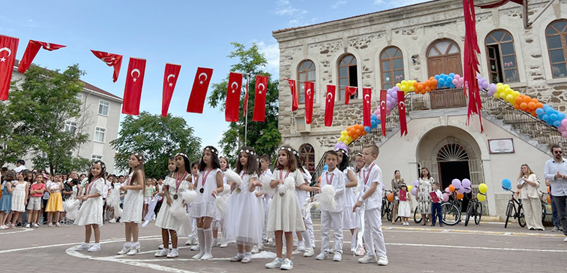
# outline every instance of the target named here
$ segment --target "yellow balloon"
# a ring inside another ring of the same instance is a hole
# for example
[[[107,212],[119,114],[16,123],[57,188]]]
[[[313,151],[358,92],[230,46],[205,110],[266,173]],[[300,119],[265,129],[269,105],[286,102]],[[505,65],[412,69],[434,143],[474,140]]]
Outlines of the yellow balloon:
[[[493,97],[497,99],[500,98],[500,93],[495,92],[493,95]]]
[[[504,85],[501,83],[497,83],[496,85],[497,87],[502,86]]]
[[[500,92],[502,93],[498,93],[500,94],[500,98],[505,99],[507,95],[505,92]]]
[[[351,140],[353,140],[351,136],[347,135],[345,139],[345,140],[349,142],[349,143],[353,141]]]
[[[514,95],[508,94],[510,95],[506,95],[506,101],[511,102],[512,100],[515,104],[515,100],[513,96]]]
[[[479,192],[485,194],[487,192],[488,188],[486,184],[484,183],[483,183],[479,185]]]
[[[401,84],[404,85],[408,84],[407,83],[407,81],[406,80],[402,80]]]
[[[411,185],[407,185],[409,193],[410,192],[411,192],[413,188],[413,186]]]
[[[499,93],[504,92],[505,88],[500,84],[500,86],[497,86],[497,92]]]
[[[343,143],[347,145],[350,143],[345,139],[344,141],[343,139]]]
[[[341,134],[342,135],[346,136],[347,134],[348,136],[348,132],[345,130],[346,131],[342,131]]]
[[[486,200],[486,195],[479,193],[477,195],[478,202],[479,201],[481,202]]]
[[[410,92],[414,92],[415,91],[415,87],[414,86],[410,86],[409,89]]]

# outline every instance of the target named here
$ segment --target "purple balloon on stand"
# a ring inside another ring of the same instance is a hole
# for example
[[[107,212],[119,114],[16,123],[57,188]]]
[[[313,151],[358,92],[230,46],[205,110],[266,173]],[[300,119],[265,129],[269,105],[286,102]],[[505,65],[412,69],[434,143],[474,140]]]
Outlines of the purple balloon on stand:
[[[415,180],[413,183],[414,186],[417,187],[419,183],[419,180]]]
[[[411,194],[415,196],[417,196],[417,190],[418,189],[414,188],[411,190]]]
[[[461,187],[457,189],[457,192],[462,194],[465,193],[465,187]]]
[[[473,190],[469,187],[462,187],[464,188],[464,192],[467,193],[469,193]]]
[[[471,181],[470,180],[465,178],[464,180],[463,178],[461,185],[466,188],[470,188],[471,184]]]
[[[452,181],[452,185],[456,188],[455,189],[461,188],[461,181],[458,179],[453,179]]]

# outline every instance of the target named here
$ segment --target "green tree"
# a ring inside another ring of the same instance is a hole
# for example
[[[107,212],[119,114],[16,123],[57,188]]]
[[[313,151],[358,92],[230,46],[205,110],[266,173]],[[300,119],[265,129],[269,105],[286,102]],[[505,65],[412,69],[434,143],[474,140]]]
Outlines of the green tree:
[[[194,129],[188,126],[184,118],[178,117],[174,117],[169,114],[165,117],[158,115],[152,115],[147,112],[143,112],[138,116],[126,116],[121,125],[121,129],[118,138],[112,141],[111,144],[117,152],[116,159],[116,164],[119,169],[124,170],[128,170],[128,158],[134,152],[143,152],[145,157],[144,167],[146,176],[156,178],[164,177],[168,172],[167,166],[169,157],[181,152],[186,154],[192,160],[199,159],[201,139],[194,136]]]
[[[246,114],[248,118],[247,134],[246,143],[244,143],[245,137],[245,115],[244,110],[245,100],[245,92],[241,92],[241,99],[239,115],[239,121],[230,124],[228,130],[224,132],[220,142],[221,148],[232,164],[236,161],[237,153],[239,148],[245,146],[253,146],[259,154],[267,154],[273,156],[281,140],[281,136],[278,130],[278,84],[277,80],[272,80],[270,73],[263,70],[267,64],[267,60],[264,54],[260,53],[257,45],[253,44],[248,50],[243,44],[233,42],[234,50],[227,56],[230,58],[237,58],[239,62],[231,66],[230,72],[245,73],[243,86],[245,86],[246,74],[250,75],[249,89],[248,110]],[[269,82],[267,90],[266,103],[266,113],[265,122],[252,122],[254,105],[255,91],[255,76],[260,75],[268,76]],[[211,93],[208,99],[208,104],[214,108],[219,108],[224,112],[226,94],[228,83],[228,76],[219,83],[213,84]]]
[[[18,139],[18,135],[14,134],[14,117],[12,113],[8,110],[8,103],[0,103],[0,116],[3,118],[0,118],[0,166],[4,166],[4,164],[9,163],[15,163],[21,156],[25,154],[25,148],[23,144]]]
[[[88,135],[79,131],[65,131],[65,122],[69,120],[76,120],[81,118],[81,103],[77,96],[83,89],[83,84],[79,78],[85,73],[76,64],[68,67],[64,72],[50,70],[33,65],[26,73],[22,80],[12,83],[9,98],[9,102],[6,107],[13,126],[12,136],[7,145],[14,144],[10,149],[17,152],[20,148],[25,148],[27,154],[31,155],[36,168],[49,168],[52,174],[62,171],[66,171],[74,168],[81,169],[88,163],[87,159],[73,156],[72,152],[88,139]]]

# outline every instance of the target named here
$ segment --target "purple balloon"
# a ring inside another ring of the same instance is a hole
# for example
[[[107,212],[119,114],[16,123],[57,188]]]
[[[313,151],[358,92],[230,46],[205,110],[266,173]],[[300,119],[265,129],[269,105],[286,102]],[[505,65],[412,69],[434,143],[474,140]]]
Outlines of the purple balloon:
[[[385,184],[383,183],[381,183],[382,190],[385,190]]]
[[[463,178],[461,185],[466,188],[470,188],[471,184],[471,181],[469,179],[465,178],[464,180]]]
[[[415,196],[417,196],[417,190],[418,189],[414,188],[411,190],[411,194]]]
[[[457,192],[462,194],[465,193],[465,187],[461,187],[457,189]]]
[[[390,108],[391,108],[392,104],[391,101],[386,101],[387,107]]]
[[[494,93],[495,91],[496,93],[497,89],[496,84],[492,83],[489,85],[489,90]]]
[[[397,92],[398,91],[400,91],[398,86],[396,86],[391,89]]]
[[[467,193],[469,193],[473,190],[469,187],[470,188],[466,188],[462,187],[464,188],[464,192]]]
[[[489,86],[487,82],[485,81],[483,81],[482,86],[483,89],[487,89]]]
[[[458,179],[453,179],[452,181],[452,185],[456,188],[455,189],[461,188],[461,181]]]
[[[419,180],[415,180],[413,183],[413,184],[416,188],[419,184]]]

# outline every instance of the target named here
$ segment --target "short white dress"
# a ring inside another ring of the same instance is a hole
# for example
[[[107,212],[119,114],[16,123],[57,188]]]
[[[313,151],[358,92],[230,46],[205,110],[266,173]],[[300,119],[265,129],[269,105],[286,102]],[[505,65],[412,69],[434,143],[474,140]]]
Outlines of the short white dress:
[[[15,184],[14,189],[12,193],[12,205],[11,210],[13,211],[20,212],[24,212],[26,208],[25,206],[26,194],[26,186],[28,182],[20,183],[19,184],[16,180]]]
[[[193,218],[199,218],[206,217],[215,218],[216,210],[215,204],[216,198],[212,195],[212,191],[217,188],[217,183],[216,179],[217,173],[221,172],[219,168],[211,170],[204,170],[203,172],[199,172],[196,184],[197,197],[193,203],[190,216]]]
[[[178,231],[182,224],[182,219],[178,219],[172,216],[170,211],[171,207],[175,206],[175,203],[181,204],[183,199],[180,196],[181,194],[189,189],[190,182],[185,179],[181,181],[178,189],[176,189],[176,180],[168,175],[163,182],[163,186],[168,186],[168,190],[172,200],[172,204],[171,206],[167,204],[167,200],[164,194],[164,200],[156,219],[155,225],[163,229],[168,229]],[[174,199],[174,194],[178,194],[178,198]]]
[[[345,188],[345,207],[343,210],[343,229],[355,229],[360,226],[360,222],[359,215],[352,210],[354,206],[356,197],[355,196],[355,191],[356,187],[349,188]],[[351,170],[354,176],[354,171],[351,167],[347,167],[343,172],[345,183],[350,183],[348,176],[348,172]]]
[[[122,223],[134,222],[135,223],[141,223],[142,221],[143,208],[144,196],[144,189],[138,190],[133,190],[129,189],[124,196],[123,207],[123,212],[120,221]],[[126,181],[125,180],[125,185],[132,185],[132,177],[134,173],[132,171],[129,175]]]
[[[240,174],[243,182],[235,188],[231,195],[229,200],[228,213],[226,221],[226,238],[230,241],[235,240],[239,244],[246,244],[251,245],[260,243],[262,238],[262,215],[261,207],[258,206],[258,199],[255,195],[254,191],[249,191],[250,180],[253,178],[258,179],[257,174],[245,174],[243,170]]]
[[[269,232],[280,231],[289,232],[304,231],[305,229],[301,209],[297,200],[297,196],[295,190],[296,187],[304,183],[304,180],[299,169],[294,172],[276,170],[273,175],[274,179],[278,180],[283,179],[285,182],[282,188],[278,187],[273,197],[270,207],[268,218],[267,231]]]
[[[408,196],[409,198],[410,193],[406,191],[405,193],[406,195],[406,201],[399,201],[398,210],[398,216],[401,217],[411,217],[411,207],[410,202]]]
[[[87,225],[96,224],[102,227],[103,223],[103,202],[102,195],[96,197],[90,198],[83,202],[79,210],[77,218],[75,220],[75,224],[82,226]],[[85,191],[85,195],[89,195],[99,193],[101,195],[105,187],[105,181],[102,177],[98,179],[85,185],[86,189]]]

